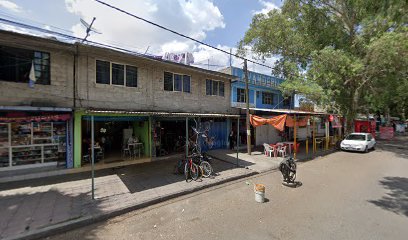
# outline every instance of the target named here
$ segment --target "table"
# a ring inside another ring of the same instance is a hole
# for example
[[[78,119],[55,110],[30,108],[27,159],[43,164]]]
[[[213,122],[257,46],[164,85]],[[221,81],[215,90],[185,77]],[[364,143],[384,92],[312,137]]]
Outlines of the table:
[[[135,156],[136,154],[136,150],[138,151],[139,159],[141,155],[141,150],[143,147],[143,143],[139,142],[134,142],[136,143],[128,143],[129,150],[130,149],[131,149],[133,153],[132,152],[132,156]]]
[[[317,151],[317,144],[321,145],[322,148],[324,148],[324,144],[323,146],[325,139],[325,137],[321,137],[317,138],[314,138],[314,147],[315,149],[313,150]]]
[[[287,145],[289,149],[289,154],[293,153],[292,152],[292,148],[294,144],[293,142],[287,142],[289,141],[285,142],[279,142],[275,145]]]

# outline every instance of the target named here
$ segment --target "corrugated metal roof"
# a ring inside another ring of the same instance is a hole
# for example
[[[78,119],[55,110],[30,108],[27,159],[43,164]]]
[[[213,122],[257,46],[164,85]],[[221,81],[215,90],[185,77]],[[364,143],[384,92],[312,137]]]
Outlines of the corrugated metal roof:
[[[145,116],[158,116],[179,117],[218,117],[237,118],[241,116],[239,115],[230,114],[214,113],[185,113],[163,112],[154,112],[132,111],[127,111],[107,110],[87,110],[86,113],[91,115],[96,114],[111,114],[124,115]]]
[[[272,109],[254,108],[248,108],[251,110],[257,111],[272,112],[277,113],[294,114],[298,114],[315,115],[334,115],[336,114],[332,114],[323,112],[313,112],[297,110],[287,109]],[[247,108],[241,107],[237,107],[240,109],[245,109]]]

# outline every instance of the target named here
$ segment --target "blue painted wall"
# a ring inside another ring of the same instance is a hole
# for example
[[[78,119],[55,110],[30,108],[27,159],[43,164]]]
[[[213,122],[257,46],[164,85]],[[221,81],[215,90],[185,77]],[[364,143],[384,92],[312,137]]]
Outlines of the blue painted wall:
[[[213,146],[212,149],[223,149],[227,148],[227,139],[229,132],[228,133],[227,121],[223,121],[225,122],[214,122],[212,123],[208,134],[210,137],[214,137],[214,141],[215,141]],[[207,145],[202,141],[200,141],[201,150],[205,152],[209,150]]]
[[[261,108],[268,109],[288,109],[292,107],[288,104],[289,105],[284,105],[282,93],[278,90],[278,86],[285,80],[263,74],[248,71],[249,87],[249,100],[251,107]],[[242,69],[234,67],[230,69],[232,75],[237,76],[239,79],[233,82],[231,86],[231,103],[237,102],[237,89],[240,88],[245,89],[244,73]],[[274,97],[272,104],[262,104],[262,92],[272,93]]]

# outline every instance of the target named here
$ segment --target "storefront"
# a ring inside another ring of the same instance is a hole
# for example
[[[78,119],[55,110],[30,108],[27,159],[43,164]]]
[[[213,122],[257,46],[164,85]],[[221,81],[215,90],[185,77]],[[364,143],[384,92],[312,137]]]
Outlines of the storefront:
[[[186,125],[186,118],[178,117],[153,117],[152,120],[153,127],[152,132],[153,139],[152,140],[154,146],[152,152],[153,156],[158,157],[176,154],[185,153]],[[215,118],[201,117],[197,116],[188,118],[188,137],[190,141],[195,142],[198,135],[192,128],[204,133],[206,137],[200,135],[198,140],[201,150],[205,152],[211,149],[224,149],[228,148],[228,135],[229,131],[227,118]]]
[[[213,139],[213,148],[227,148],[227,135],[229,131],[228,124],[229,119],[235,122],[239,115],[213,114],[185,113],[151,112],[143,112],[100,110],[84,110],[82,111],[76,111],[74,122],[75,128],[74,140],[75,144],[74,151],[74,163],[75,167],[80,167],[90,162],[89,154],[91,149],[92,136],[93,134],[94,151],[99,151],[98,147],[102,145],[105,154],[101,160],[98,155],[94,153],[94,158],[96,162],[110,163],[127,161],[121,165],[137,163],[140,160],[144,160],[140,162],[147,162],[157,158],[179,154],[185,154],[186,150],[186,145],[185,141],[186,137],[193,139],[195,134],[192,128],[196,126],[196,122],[206,122],[210,125],[208,133]],[[128,143],[130,137],[135,138],[139,146],[141,145],[143,149],[140,154],[135,157],[130,157],[126,154]]]
[[[72,129],[71,116],[71,112],[51,111],[17,111],[0,111],[0,170],[28,168],[32,167],[51,166],[69,168],[73,167],[71,152],[72,141],[71,134]]]
[[[122,162],[126,160],[134,160],[146,158],[150,158],[150,124],[148,116],[133,114],[122,114],[118,112],[111,111],[107,112],[101,111],[76,111],[75,116],[75,167],[83,166],[91,163],[91,151],[92,133],[93,131],[94,153],[94,159],[96,163],[115,163]]]

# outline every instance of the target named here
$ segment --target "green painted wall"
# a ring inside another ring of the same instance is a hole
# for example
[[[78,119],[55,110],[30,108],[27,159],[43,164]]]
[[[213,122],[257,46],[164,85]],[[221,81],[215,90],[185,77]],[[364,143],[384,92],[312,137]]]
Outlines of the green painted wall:
[[[135,136],[139,138],[139,140],[143,143],[144,149],[144,153],[146,156],[150,156],[150,150],[149,152],[150,147],[149,126],[149,121],[144,121],[142,122],[134,122],[133,125],[134,132]]]
[[[79,110],[74,112],[74,168],[78,168],[81,167],[82,149],[82,116],[88,116],[84,110]],[[142,126],[136,121],[133,126],[134,128],[134,132],[144,144],[144,154],[149,157],[152,155],[150,150],[151,146],[151,138],[150,133],[151,125],[150,121],[144,121]],[[101,113],[91,114],[97,116],[128,116],[130,115],[123,114]]]
[[[75,111],[74,116],[74,168],[77,168],[81,167],[82,144],[82,124],[81,126],[82,117],[84,114],[84,112],[82,111]]]

